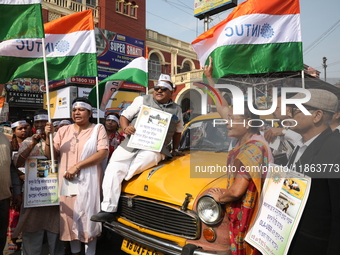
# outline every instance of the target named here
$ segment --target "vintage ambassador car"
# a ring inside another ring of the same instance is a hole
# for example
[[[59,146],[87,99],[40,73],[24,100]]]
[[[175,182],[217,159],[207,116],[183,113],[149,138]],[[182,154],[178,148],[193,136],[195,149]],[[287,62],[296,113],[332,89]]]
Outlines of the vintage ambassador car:
[[[223,254],[230,254],[228,219],[225,214],[225,206],[214,201],[208,194],[210,188],[215,187],[226,188],[225,171],[226,155],[231,142],[227,135],[226,125],[215,121],[221,117],[216,113],[199,116],[188,124],[182,134],[180,149],[187,155],[160,162],[157,166],[143,172],[124,184],[121,195],[117,221],[103,224],[106,228],[124,237],[121,247],[123,251],[129,254],[147,254],[151,255],[172,254],[194,254],[198,255]]]

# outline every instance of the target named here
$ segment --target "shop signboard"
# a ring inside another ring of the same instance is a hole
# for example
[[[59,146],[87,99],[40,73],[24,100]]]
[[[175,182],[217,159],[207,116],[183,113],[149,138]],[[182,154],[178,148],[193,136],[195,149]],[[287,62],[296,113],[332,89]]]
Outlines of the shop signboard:
[[[21,91],[7,91],[7,103],[8,101],[10,107],[27,107],[32,106],[36,107],[43,104],[43,94],[41,93],[36,93]]]
[[[139,39],[115,33],[111,31],[95,28],[96,39],[97,51],[97,60],[98,66],[103,66],[107,68],[111,68],[118,71],[129,63],[134,59],[139,57],[144,56],[144,41]]]
[[[43,79],[27,78],[22,78],[18,79],[15,79],[5,84],[5,87],[6,91],[25,92],[34,92],[32,93],[45,92],[46,90],[45,86],[45,82]]]
[[[51,89],[65,85],[66,85],[66,79],[62,79],[64,80],[54,81],[49,82],[49,89]]]

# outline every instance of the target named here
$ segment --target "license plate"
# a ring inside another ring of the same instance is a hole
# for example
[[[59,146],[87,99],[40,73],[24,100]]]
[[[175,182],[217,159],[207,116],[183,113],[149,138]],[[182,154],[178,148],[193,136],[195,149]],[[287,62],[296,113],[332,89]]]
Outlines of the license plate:
[[[121,250],[125,252],[126,253],[133,255],[165,255],[162,253],[146,247],[136,242],[132,241],[128,239],[123,239],[122,245],[121,246]]]

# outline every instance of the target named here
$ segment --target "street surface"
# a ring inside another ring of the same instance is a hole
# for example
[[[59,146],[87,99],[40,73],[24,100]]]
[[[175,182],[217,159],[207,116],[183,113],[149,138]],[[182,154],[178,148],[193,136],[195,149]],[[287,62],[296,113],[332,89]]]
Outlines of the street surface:
[[[97,250],[96,255],[126,255],[126,253],[120,250],[122,239],[121,237],[112,233],[109,233],[104,227],[102,236],[98,239],[97,246]],[[3,255],[21,255],[21,250],[15,251],[16,252],[8,251],[5,249],[3,253]],[[41,255],[49,255],[48,247],[47,243],[44,243],[43,247],[43,251]],[[66,251],[65,255],[71,255],[71,253],[67,251],[67,248]],[[7,244],[6,247],[4,248],[7,248]]]

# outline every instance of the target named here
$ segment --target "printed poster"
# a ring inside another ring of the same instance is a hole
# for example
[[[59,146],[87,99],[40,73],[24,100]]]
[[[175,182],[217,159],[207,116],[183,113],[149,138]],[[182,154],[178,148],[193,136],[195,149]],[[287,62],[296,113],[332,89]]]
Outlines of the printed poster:
[[[245,240],[264,254],[272,255],[283,254],[287,254],[290,245],[298,225],[309,194],[311,183],[311,179],[296,172],[290,171],[286,168],[277,165],[271,164],[269,169],[275,169],[275,171],[269,171],[266,178],[263,190],[263,197],[260,208],[257,214],[255,222],[246,236]]]
[[[52,160],[48,160],[44,157],[40,156],[33,157],[33,156],[27,159],[25,166],[25,174],[24,197],[24,208],[46,206],[59,205],[58,186],[58,170],[56,162],[55,167],[53,172],[51,161]]]
[[[153,108],[143,105],[137,119],[135,126],[136,131],[134,135],[131,135],[130,139],[127,146],[134,148],[147,150],[160,152],[163,146],[164,141],[166,137],[172,116],[172,114]]]

